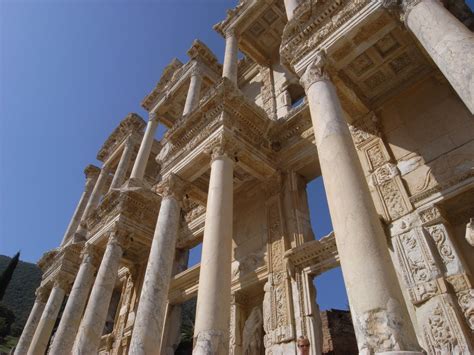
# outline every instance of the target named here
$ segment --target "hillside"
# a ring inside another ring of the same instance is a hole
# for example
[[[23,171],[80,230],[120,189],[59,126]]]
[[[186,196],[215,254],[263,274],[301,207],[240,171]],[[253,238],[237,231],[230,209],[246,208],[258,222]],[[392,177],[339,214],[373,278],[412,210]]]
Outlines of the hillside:
[[[35,298],[35,289],[39,286],[41,279],[41,271],[37,265],[30,263],[20,261],[17,266],[1,303],[5,305],[15,314],[15,321],[12,327],[12,335],[19,335],[25,324],[29,315],[30,310],[33,305]],[[7,266],[11,258],[0,254],[0,272],[2,272]]]

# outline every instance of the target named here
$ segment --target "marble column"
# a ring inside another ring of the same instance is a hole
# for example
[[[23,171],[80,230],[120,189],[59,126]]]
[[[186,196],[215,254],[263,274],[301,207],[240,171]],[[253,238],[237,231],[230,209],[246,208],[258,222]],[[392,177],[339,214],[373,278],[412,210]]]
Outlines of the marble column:
[[[190,82],[188,90],[185,104],[183,112],[183,116],[188,114],[196,108],[199,103],[201,87],[202,83],[202,72],[200,68],[196,66],[192,70],[190,78]]]
[[[100,259],[100,255],[96,247],[87,243],[84,249],[82,262],[72,288],[51,347],[50,353],[55,355],[70,354],[73,346],[74,342],[86,304],[94,279],[94,275]]]
[[[300,4],[301,0],[284,0],[285,9],[288,21],[290,21],[294,16],[294,11],[299,4]]]
[[[119,232],[113,232],[109,238],[106,249],[99,268],[89,299],[73,348],[72,354],[94,354],[97,352],[105,323],[109,306],[116,281],[121,259],[122,258],[125,240],[125,235],[119,234]]]
[[[48,300],[40,319],[27,354],[30,355],[41,355],[45,354],[51,335],[66,293],[69,287],[69,281],[61,275],[55,280],[48,299]]]
[[[162,200],[148,261],[134,325],[130,349],[130,354],[149,354],[156,353],[159,348],[166,314],[169,285],[171,277],[180,217],[180,203],[182,196],[183,185],[179,177],[172,175],[157,188],[162,196]]]
[[[448,11],[439,0],[403,0],[403,14],[406,26],[409,28],[430,56],[447,79],[471,112],[474,114],[474,34],[463,24]]]
[[[82,194],[78,204],[62,240],[61,245],[62,247],[67,241],[76,231],[78,227],[82,217],[95,185],[100,172],[99,168],[93,165],[88,165],[84,171],[86,177],[86,181],[85,188]]]
[[[207,203],[199,281],[193,351],[193,355],[216,354],[228,354],[228,345],[229,321],[231,301],[231,261],[233,226],[233,161],[220,147],[214,149],[212,156],[211,171]]]
[[[20,338],[16,346],[15,350],[14,355],[23,355],[27,353],[41,317],[42,315],[48,299],[49,293],[44,287],[39,287],[36,291],[36,298],[34,304],[27,321],[25,325]]]
[[[226,44],[225,48],[225,52],[223,66],[223,77],[226,77],[236,85],[237,85],[237,78],[238,74],[237,70],[238,64],[238,39],[236,34],[234,30],[230,29],[225,32]]]
[[[354,326],[360,352],[365,354],[400,350],[413,351],[420,350],[407,312],[398,282],[394,267],[391,261],[385,235],[373,202],[346,122],[334,86],[329,79],[325,67],[327,62],[325,52],[318,52],[314,61],[307,68],[301,80],[307,95],[316,141],[318,155],[342,269],[347,292],[350,302]]]
[[[107,182],[108,176],[108,170],[106,166],[103,166],[100,172],[99,176],[91,194],[84,211],[82,215],[81,221],[78,229],[76,233],[77,235],[77,239],[85,239],[87,232],[86,226],[85,224],[87,219],[90,215],[98,206],[100,202],[100,199],[103,193],[104,186]]]
[[[128,137],[124,143],[123,151],[112,181],[109,191],[113,189],[120,188],[123,183],[124,183],[126,174],[129,167],[132,156],[134,151],[135,143],[132,137]]]
[[[130,179],[141,182],[144,177],[147,164],[152,149],[154,138],[159,122],[155,114],[150,114],[150,118],[148,122],[139,150],[138,154],[133,167],[131,174]]]

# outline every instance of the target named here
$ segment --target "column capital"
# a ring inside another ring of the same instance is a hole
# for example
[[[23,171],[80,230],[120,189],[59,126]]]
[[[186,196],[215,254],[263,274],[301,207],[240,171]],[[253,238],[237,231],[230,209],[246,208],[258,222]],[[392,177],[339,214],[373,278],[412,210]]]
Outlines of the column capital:
[[[196,63],[192,68],[190,72],[190,77],[197,76],[197,77],[201,77],[203,74],[203,69],[202,69],[200,64]]]
[[[225,156],[234,161],[233,159],[237,154],[239,147],[238,143],[232,138],[225,134],[222,134],[217,137],[211,141],[206,149],[206,152],[211,155],[211,161],[213,161],[224,156]]]
[[[130,243],[130,235],[131,234],[126,231],[122,230],[117,226],[116,225],[110,233],[108,240],[107,246],[110,245],[115,245],[119,246],[123,249],[125,249]]]
[[[224,32],[224,37],[227,38],[232,37],[236,37],[237,35],[237,34],[236,30],[232,27],[227,29]]]
[[[36,289],[35,294],[38,301],[42,303],[46,303],[48,299],[50,291],[50,290],[45,287],[45,286],[41,286]]]
[[[69,293],[70,290],[72,285],[72,281],[70,277],[62,273],[60,273],[55,277],[54,282],[54,286],[52,287],[56,287],[62,289],[65,293]]]
[[[155,112],[150,112],[149,115],[149,121],[157,123],[159,122],[158,118],[158,114]]]
[[[312,63],[310,63],[306,69],[305,73],[301,76],[300,81],[301,85],[303,86],[306,92],[315,82],[326,80],[326,81],[330,81],[327,71],[327,67],[328,61],[327,56],[325,50],[319,50],[316,54],[316,56]]]
[[[160,182],[156,188],[156,192],[160,194],[163,199],[172,197],[176,199],[177,201],[181,201],[183,197],[184,191],[185,193],[186,182],[177,175],[172,173],[167,177],[164,181]]]
[[[98,247],[92,244],[88,243],[86,243],[81,253],[82,261],[82,263],[89,263],[95,267],[97,267],[100,265],[101,255],[100,251]]]
[[[382,0],[382,7],[383,7],[389,11],[393,11],[394,13],[398,13],[400,16],[401,21],[402,21],[406,23],[406,20],[410,11],[417,5],[423,1],[424,0]],[[438,0],[433,0],[436,1],[440,1]]]
[[[90,164],[89,165],[88,164],[84,170],[84,173],[86,177],[86,179],[94,179],[98,178],[99,175],[101,170],[97,166]]]

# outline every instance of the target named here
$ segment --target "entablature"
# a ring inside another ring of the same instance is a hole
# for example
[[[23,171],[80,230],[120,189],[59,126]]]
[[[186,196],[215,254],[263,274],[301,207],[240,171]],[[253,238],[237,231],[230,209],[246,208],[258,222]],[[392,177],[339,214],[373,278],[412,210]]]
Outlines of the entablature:
[[[112,230],[118,230],[132,234],[133,243],[126,249],[130,255],[140,255],[144,250],[150,246],[153,235],[157,217],[161,203],[161,198],[156,194],[147,188],[129,188],[120,190],[112,190],[106,195],[100,205],[90,216],[87,220],[88,238],[88,242],[98,246],[105,246],[108,236]]]
[[[111,158],[112,156],[129,136],[133,135],[137,137],[143,135],[144,129],[146,125],[145,121],[136,113],[130,113],[126,118],[121,121],[119,125],[112,133],[107,139],[99,151],[97,155],[97,160],[104,162]]]
[[[234,9],[228,10],[226,19],[215,25],[214,29],[219,33],[225,37],[225,33],[230,30],[236,31],[239,41],[239,50],[261,65],[267,65],[271,62],[272,58],[278,57],[278,50],[281,40],[281,36],[287,20],[283,0],[272,0],[268,1],[254,0],[242,0]]]
[[[43,271],[41,286],[51,285],[56,278],[60,276],[71,281],[74,279],[81,262],[81,253],[84,243],[71,243],[59,249],[56,249],[51,252],[45,254],[38,264]]]
[[[185,65],[175,59],[166,68],[158,84],[152,92],[143,100],[142,105],[149,112],[157,115],[162,123],[171,128],[175,123],[182,116],[190,81],[192,75],[199,75],[202,79],[200,91],[203,95],[220,78],[222,71],[222,67],[213,53],[202,41],[195,40],[187,53],[190,59]]]
[[[222,78],[220,82],[200,101],[198,108],[189,115],[183,117],[169,130],[165,136],[166,143],[157,158],[162,166],[161,173],[163,177],[170,173],[175,173],[188,181],[193,182],[208,170],[210,158],[209,148],[224,136],[233,141],[238,154],[231,153],[236,160],[235,177],[242,176],[245,181],[245,176],[249,174],[259,179],[263,179],[274,172],[273,158],[266,135],[271,121],[267,117],[264,111],[254,103],[249,100],[226,78]]]
[[[300,270],[307,268],[311,268],[311,274],[315,275],[320,274],[333,268],[339,266],[339,258],[337,250],[336,242],[334,233],[333,232],[319,240],[310,241],[289,250],[285,252],[285,257],[291,268],[296,268]]]

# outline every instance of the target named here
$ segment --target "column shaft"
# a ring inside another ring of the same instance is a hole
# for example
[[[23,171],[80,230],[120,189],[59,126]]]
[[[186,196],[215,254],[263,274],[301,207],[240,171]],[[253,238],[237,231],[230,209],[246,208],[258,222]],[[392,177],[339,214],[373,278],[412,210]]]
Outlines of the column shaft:
[[[94,187],[97,181],[99,168],[94,167],[93,168],[97,170],[96,173],[87,176],[86,181],[85,188],[82,194],[78,204],[62,240],[61,245],[62,246],[66,243],[69,238],[73,236],[77,229],[81,220],[91,195]]]
[[[166,312],[166,305],[168,297],[169,284],[172,272],[174,254],[179,224],[180,210],[179,203],[173,195],[164,197],[162,202],[155,230],[140,298],[135,322],[132,337],[130,349],[132,354],[151,354],[156,352],[160,347],[160,343]]]
[[[31,343],[39,322],[44,310],[46,303],[43,297],[37,296],[34,304],[27,321],[17,345],[15,349],[14,355],[22,355],[27,353]]]
[[[74,342],[86,304],[88,296],[92,286],[96,269],[97,256],[94,255],[96,251],[88,250],[84,256],[69,297],[51,347],[50,353],[54,355],[70,354],[73,346]]]
[[[289,21],[293,18],[294,14],[294,11],[299,4],[300,2],[300,0],[284,0],[285,9],[288,21]]]
[[[109,191],[115,188],[119,188],[124,183],[127,170],[128,170],[133,152],[134,145],[132,139],[129,137],[125,143],[121,157],[113,178]]]
[[[65,295],[65,291],[59,284],[55,284],[52,289],[49,297],[32,340],[28,351],[28,355],[41,355],[45,354],[52,332],[55,323]]]
[[[198,72],[191,75],[191,76],[185,104],[183,112],[183,116],[188,114],[196,108],[199,103],[200,93],[202,81],[202,75]]]
[[[140,147],[140,148],[131,173],[130,179],[134,179],[140,181],[142,181],[144,177],[147,164],[150,155],[154,140],[155,133],[158,126],[158,119],[150,118],[147,125]]]
[[[97,207],[100,201],[100,197],[102,196],[104,187],[107,181],[108,175],[108,171],[105,166],[103,166],[97,181],[92,192],[85,209],[82,215],[81,221],[77,230],[76,233],[77,236],[74,238],[85,239],[87,234],[87,231],[85,223],[87,219],[90,215]]]
[[[238,56],[238,40],[235,32],[231,30],[226,33],[226,43],[224,60],[223,67],[223,77],[225,77],[232,81],[237,86],[237,78],[238,72],[237,74]]]
[[[233,161],[225,155],[221,155],[213,159],[211,166],[211,172],[208,195],[199,282],[197,301],[196,321],[194,333],[194,347],[193,354],[197,355],[206,354],[227,354],[231,295],[231,263],[233,216]]]
[[[316,138],[319,160],[323,178],[347,292],[350,300],[352,317],[360,351],[369,351],[418,350],[415,334],[409,319],[392,262],[389,255],[386,238],[373,203],[357,154],[334,87],[324,72],[324,56],[320,55],[314,63],[310,65],[301,80],[307,92],[311,116]]]
[[[474,36],[472,32],[446,9],[439,0],[421,0],[412,5],[408,5],[405,14],[405,22],[407,26],[413,33],[434,61],[471,112],[474,113]]]
[[[73,348],[72,354],[94,354],[97,352],[105,323],[110,302],[116,280],[121,258],[123,254],[123,250],[117,238],[114,234],[109,240],[94,284],[89,299]]]

